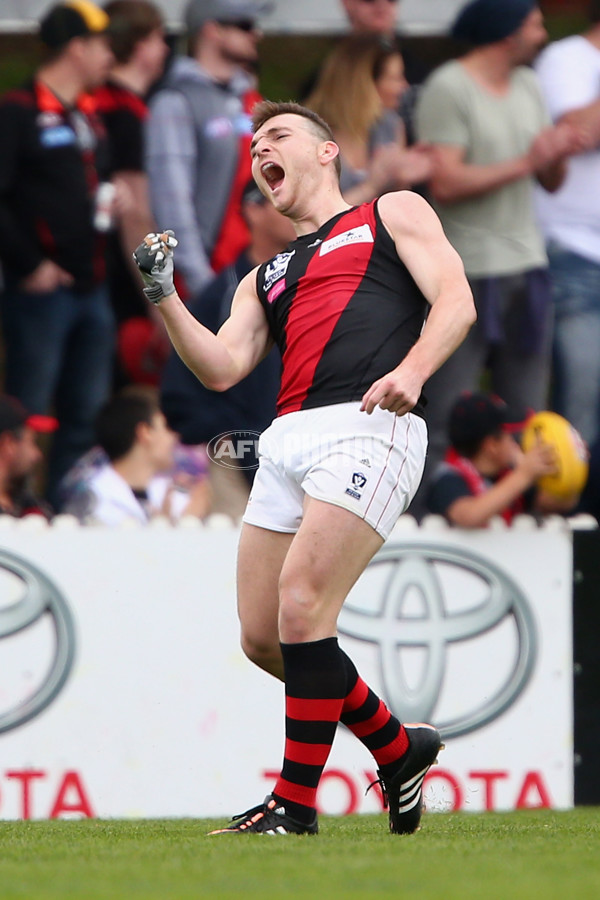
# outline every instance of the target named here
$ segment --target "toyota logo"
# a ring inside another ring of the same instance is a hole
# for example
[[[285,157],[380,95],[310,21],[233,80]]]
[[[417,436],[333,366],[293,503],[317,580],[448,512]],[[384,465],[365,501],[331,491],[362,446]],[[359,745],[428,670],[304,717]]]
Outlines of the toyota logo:
[[[21,702],[8,711],[0,714],[0,733],[16,728],[36,716],[46,708],[58,694],[67,680],[74,660],[75,638],[73,619],[64,597],[54,583],[42,572],[26,560],[4,550],[0,550],[0,568],[14,575],[24,583],[24,592],[17,602],[0,609],[0,640],[21,632],[45,614],[51,615],[55,636],[54,655],[49,669],[41,686]]]
[[[376,576],[377,589],[373,605],[367,608],[353,604],[353,595],[346,601],[338,621],[339,633],[376,646],[384,695],[391,709],[401,721],[434,721],[447,738],[469,733],[494,720],[510,707],[526,686],[534,669],[537,643],[534,617],[524,594],[514,581],[497,566],[465,549],[420,542],[408,545],[391,544],[381,549],[364,574]],[[503,652],[484,670],[470,672],[469,685],[475,696],[470,709],[442,720],[438,708],[448,674],[448,658],[451,646],[456,645],[463,653],[475,640],[502,628]],[[408,682],[406,658],[415,649],[421,649],[423,661],[416,685]],[[492,689],[480,682],[492,673],[496,681]],[[464,603],[454,610],[451,601],[458,599]]]

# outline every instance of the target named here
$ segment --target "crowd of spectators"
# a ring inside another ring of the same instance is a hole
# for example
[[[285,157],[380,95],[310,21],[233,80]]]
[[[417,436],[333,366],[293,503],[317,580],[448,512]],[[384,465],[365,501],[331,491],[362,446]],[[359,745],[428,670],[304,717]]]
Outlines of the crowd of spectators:
[[[0,98],[0,303],[3,364],[0,404],[0,513],[69,512],[86,522],[191,515],[204,518],[216,510],[240,517],[251,485],[253,469],[218,468],[205,454],[212,438],[227,432],[261,432],[274,417],[280,362],[274,351],[245,382],[221,395],[206,390],[177,358],[154,307],[146,301],[130,254],[145,233],[168,227],[177,234],[177,289],[197,318],[216,332],[227,317],[235,286],[252,268],[282,250],[293,237],[289,223],[263,199],[250,177],[250,110],[259,97],[260,19],[270,4],[257,0],[188,0],[184,16],[185,31],[175,53],[168,53],[163,6],[158,0],[111,0],[102,8],[89,0],[50,5],[40,22],[39,38],[46,55],[31,79]],[[343,197],[351,204],[370,202],[388,190],[415,189],[429,198],[463,261],[479,316],[466,341],[426,386],[430,448],[423,483],[411,511],[418,517],[440,511],[454,524],[473,527],[519,508],[540,509],[530,490],[552,462],[542,450],[524,457],[504,435],[508,409],[556,409],[578,428],[595,458],[600,455],[600,220],[594,187],[600,180],[600,0],[589,0],[589,30],[550,44],[536,0],[471,0],[462,4],[451,31],[465,52],[415,82],[405,75],[420,69],[397,42],[401,0],[341,0],[349,27],[300,91],[298,98],[329,122],[341,149]],[[464,414],[465,392],[478,400],[467,405],[475,443],[457,440],[457,415]],[[500,401],[480,393],[483,383]],[[43,431],[44,460],[36,440]],[[481,500],[489,481],[495,492]]]

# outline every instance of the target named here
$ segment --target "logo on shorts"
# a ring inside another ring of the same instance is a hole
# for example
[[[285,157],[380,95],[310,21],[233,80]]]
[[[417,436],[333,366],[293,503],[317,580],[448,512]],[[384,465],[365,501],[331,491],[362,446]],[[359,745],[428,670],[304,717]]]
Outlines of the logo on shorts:
[[[354,472],[350,482],[346,488],[345,493],[358,500],[361,500],[362,492],[367,482],[367,478],[362,472]]]

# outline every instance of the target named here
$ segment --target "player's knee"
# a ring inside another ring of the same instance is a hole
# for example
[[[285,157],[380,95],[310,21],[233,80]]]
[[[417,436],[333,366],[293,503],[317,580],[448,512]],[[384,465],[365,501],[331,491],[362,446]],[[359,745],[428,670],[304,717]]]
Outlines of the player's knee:
[[[280,609],[279,613],[280,633],[287,636],[286,640],[297,641],[307,640],[306,635],[312,632],[316,624],[320,619],[324,605],[323,595],[303,579],[292,578],[283,579],[280,585]]]
[[[279,641],[271,642],[259,639],[254,639],[254,637],[243,632],[241,638],[241,647],[246,657],[253,663],[260,668],[278,678],[283,678],[283,668]]]

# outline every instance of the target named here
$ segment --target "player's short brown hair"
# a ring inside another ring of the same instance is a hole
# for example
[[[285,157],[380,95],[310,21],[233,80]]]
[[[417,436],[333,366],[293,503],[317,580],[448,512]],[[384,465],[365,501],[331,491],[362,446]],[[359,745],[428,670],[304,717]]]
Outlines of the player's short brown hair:
[[[267,121],[277,116],[287,114],[295,115],[307,120],[314,134],[322,141],[336,142],[331,129],[327,122],[316,113],[309,109],[293,101],[276,101],[264,100],[255,105],[252,112],[252,129],[255,134]],[[339,179],[341,168],[341,162],[338,154],[334,162],[335,170]]]

